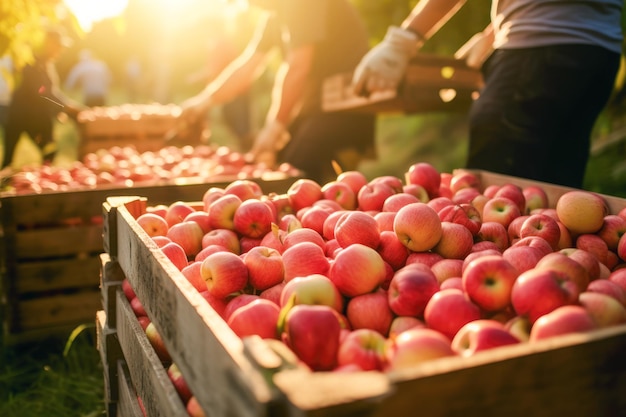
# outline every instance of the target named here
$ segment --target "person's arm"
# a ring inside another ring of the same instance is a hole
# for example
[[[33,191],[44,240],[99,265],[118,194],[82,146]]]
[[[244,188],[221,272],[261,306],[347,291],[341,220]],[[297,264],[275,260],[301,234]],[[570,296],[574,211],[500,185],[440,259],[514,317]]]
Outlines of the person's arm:
[[[379,91],[390,90],[396,90],[403,78],[410,60],[424,43],[434,34],[464,5],[466,0],[421,0],[406,18],[399,27],[393,26],[389,28],[384,39],[364,56],[354,71],[353,80],[353,89],[357,95],[366,95]]]

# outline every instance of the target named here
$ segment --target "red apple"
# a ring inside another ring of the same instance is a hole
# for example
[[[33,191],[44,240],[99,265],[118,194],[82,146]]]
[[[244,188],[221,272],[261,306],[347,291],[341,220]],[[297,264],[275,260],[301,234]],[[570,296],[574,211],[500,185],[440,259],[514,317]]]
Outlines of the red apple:
[[[202,240],[202,247],[205,248],[212,245],[217,245],[222,247],[226,250],[236,254],[241,254],[241,248],[240,244],[239,237],[235,231],[228,229],[214,229],[203,235]]]
[[[357,192],[356,194],[349,183],[337,180],[326,183],[322,187],[323,198],[335,201],[344,209],[349,210],[354,210],[357,206]]]
[[[529,185],[522,188],[522,191],[525,199],[526,205],[524,214],[529,214],[536,209],[549,208],[549,199],[546,191],[541,186],[535,185]]]
[[[551,269],[563,272],[567,277],[577,285],[579,292],[585,291],[590,283],[590,279],[588,271],[579,263],[575,260],[563,253],[557,252],[552,252],[542,257],[536,264],[536,268],[547,269]]]
[[[626,307],[613,297],[609,295],[597,292],[586,291],[581,293],[578,298],[579,303],[587,310],[598,327],[602,328],[626,323]]]
[[[579,234],[575,241],[576,248],[584,250],[592,254],[600,263],[605,264],[607,263],[609,249],[605,241],[601,237],[596,234]]]
[[[129,301],[131,308],[134,313],[136,317],[147,316],[147,313],[141,301],[138,297],[135,297],[129,300]]]
[[[592,317],[586,309],[578,305],[566,305],[557,308],[551,312],[544,315],[537,319],[530,331],[529,341],[533,342],[552,337],[567,334],[592,331],[598,328]]]
[[[509,247],[510,243],[508,239],[508,234],[507,227],[501,223],[494,221],[483,221],[479,230],[476,236],[476,241],[488,241],[493,242],[499,251],[502,252]]]
[[[516,184],[510,183],[505,184],[501,185],[495,193],[493,198],[498,198],[503,197],[507,198],[515,203],[518,209],[520,214],[526,214],[526,201],[524,193],[522,188]]]
[[[317,244],[320,248],[325,249],[326,243],[322,235],[314,230],[309,228],[303,227],[304,228],[296,229],[285,234],[283,238],[283,251],[299,243],[304,242],[309,242]]]
[[[259,295],[260,298],[268,299],[269,300],[280,306],[281,304],[281,294],[283,289],[286,285],[285,281],[280,282],[280,283],[260,292]]]
[[[423,328],[426,326],[423,320],[416,317],[410,316],[395,316],[390,326],[388,338],[393,340],[401,333],[407,330],[414,328]]]
[[[367,177],[362,172],[355,170],[351,170],[349,171],[344,171],[338,174],[336,179],[337,181],[346,183],[350,186],[353,191],[355,195],[358,194],[359,190],[368,183]]]
[[[233,224],[234,230],[243,236],[254,238],[261,238],[266,234],[271,231],[271,226],[275,219],[273,214],[268,205],[264,202],[258,199],[251,198],[242,202],[236,209],[233,218]]]
[[[560,229],[556,220],[544,214],[531,214],[522,224],[519,233],[520,238],[531,236],[538,236],[544,238],[555,251],[557,249],[560,239]]]
[[[342,340],[338,351],[338,366],[355,365],[361,370],[366,371],[381,371],[385,368],[386,360],[386,338],[382,335],[374,330],[365,328],[361,328],[349,332]]]
[[[189,203],[178,201],[169,205],[167,211],[165,215],[165,219],[170,227],[175,224],[183,221],[186,216],[192,212],[195,211],[193,207],[191,207]]]
[[[236,210],[242,204],[242,200],[237,196],[233,194],[226,194],[223,196],[218,198],[209,205],[207,212],[209,215],[209,221],[211,229],[223,229],[234,230],[234,225],[233,221]]]
[[[530,246],[511,246],[502,252],[502,257],[506,260],[520,273],[530,269],[534,268],[539,261],[544,256],[540,249]]]
[[[297,277],[301,277],[313,274],[326,274],[329,269],[329,262],[322,248],[318,245],[312,242],[302,242],[294,245],[284,251],[282,255],[285,272],[285,280],[289,281]]]
[[[556,210],[559,220],[575,235],[587,233],[596,233],[602,228],[605,216],[608,214],[608,209],[604,199],[597,194],[588,191],[580,190],[573,190],[565,193],[558,198],[556,205]]]
[[[349,299],[346,306],[346,316],[352,329],[358,329],[365,328],[373,330],[386,337],[388,334],[394,315],[389,305],[386,291],[380,289],[376,291],[355,296]]]
[[[432,251],[441,255],[442,257],[450,259],[464,259],[471,251],[474,243],[473,236],[469,229],[463,225],[451,222],[444,221],[440,223],[442,232],[439,242],[432,248]]]
[[[410,252],[407,258],[406,265],[415,264],[423,264],[429,267],[431,267],[436,263],[444,258],[440,255],[436,253],[432,252]]]
[[[442,235],[442,230],[441,221],[437,213],[431,207],[424,203],[412,203],[400,209],[396,214],[394,221],[394,231],[402,243],[410,250],[414,252],[418,252],[427,251],[433,248],[439,241]]]
[[[427,304],[431,298],[439,289],[439,283],[434,273],[427,267],[417,264],[413,266],[406,266],[396,272],[390,282],[387,294],[389,307],[396,315],[421,317]]]
[[[383,182],[371,182],[371,181],[360,189],[357,195],[357,206],[359,210],[364,212],[368,211],[377,212],[382,210],[385,200],[396,193],[392,186]]]
[[[181,270],[188,265],[189,262],[187,256],[183,247],[177,243],[173,242],[169,242],[160,247],[161,250],[165,255],[174,265],[178,270]]]
[[[166,236],[169,226],[166,220],[161,216],[155,213],[150,212],[146,212],[139,216],[136,220],[139,225],[150,237],[159,236]]]
[[[282,255],[275,249],[262,246],[258,246],[250,249],[242,258],[248,270],[248,281],[250,285],[258,291],[262,291],[275,285],[283,281],[284,277],[284,265],[282,259]]]
[[[333,212],[325,219],[323,227],[323,236],[327,241],[335,238],[334,234],[335,232],[335,227],[338,220],[346,213],[351,212],[347,210],[337,211]]]
[[[451,346],[454,352],[463,357],[469,357],[474,355],[479,352],[503,346],[517,344],[521,341],[515,336],[500,322],[490,319],[480,319],[468,323],[459,329],[452,341]]]
[[[521,228],[526,219],[530,218],[530,214],[523,214],[513,219],[507,228],[509,238],[509,242],[512,244],[521,238],[520,235]]]
[[[209,207],[211,203],[217,199],[225,194],[225,191],[222,187],[212,186],[207,189],[204,193],[202,197],[203,211],[208,212]]]
[[[610,280],[610,274],[608,278],[600,278],[590,282],[589,283],[585,291],[602,293],[613,297],[623,305],[626,306],[626,292],[619,284],[614,281]]]
[[[189,400],[193,395],[188,385],[184,376],[180,370],[177,364],[172,362],[167,369],[168,376],[174,387],[184,404],[187,404]]]
[[[460,190],[466,188],[473,188],[478,189],[480,185],[480,181],[476,174],[470,171],[460,170],[462,169],[453,171],[449,186],[452,192],[456,193]]]
[[[204,233],[198,223],[193,221],[186,221],[184,220],[169,227],[166,235],[171,241],[179,244],[184,250],[189,259],[193,259],[202,248],[202,241]]]
[[[473,205],[466,203],[458,204],[447,205],[441,208],[438,212],[438,214],[442,222],[446,221],[460,224],[466,227],[470,231],[472,235],[476,235],[480,229],[482,222],[480,213]]]
[[[207,291],[211,294],[219,298],[223,298],[229,295],[243,290],[248,282],[248,269],[241,257],[231,252],[224,251],[212,254],[202,261],[201,274],[207,285]]]
[[[265,339],[274,339],[278,338],[277,329],[277,325],[280,313],[280,308],[274,302],[260,298],[249,303],[234,310],[229,317],[227,323],[232,330],[240,337],[255,335]]]
[[[380,240],[380,235],[378,229],[378,225],[376,221],[370,214],[360,211],[346,211],[336,222],[334,230],[334,237],[338,242],[341,247],[345,248],[352,244],[358,243],[374,249],[378,247]]]
[[[470,299],[483,310],[489,312],[495,312],[503,310],[510,305],[511,292],[514,284],[519,274],[516,268],[502,256],[498,255],[480,257],[470,262],[463,271],[462,279],[463,289]]]
[[[224,319],[227,317],[224,314],[229,301],[227,298],[218,298],[212,295],[206,290],[199,293],[218,315]]]
[[[419,202],[427,203],[431,200],[425,188],[419,185],[415,184],[405,184],[402,189],[402,193],[413,195],[417,198]]]
[[[440,332],[451,340],[460,328],[471,321],[477,320],[481,318],[481,309],[467,297],[461,290],[450,288],[451,289],[440,290],[433,295],[427,304],[424,313],[425,322],[428,328],[433,329]]]
[[[203,210],[197,210],[191,213],[190,213],[185,217],[184,221],[195,221],[201,228],[204,233],[208,233],[211,229],[208,212]]]
[[[521,212],[516,202],[506,197],[498,197],[496,196],[485,203],[482,214],[482,218],[483,224],[487,222],[493,222],[500,223],[506,229],[513,220],[521,215]]]
[[[260,299],[260,296],[255,294],[250,294],[243,292],[232,295],[226,298],[221,298],[226,304],[221,315],[226,322],[235,310],[256,300]]]
[[[206,414],[202,409],[196,397],[192,396],[189,400],[186,405],[186,410],[187,414],[191,417],[206,417]]]
[[[454,356],[455,354],[451,347],[451,340],[443,334],[435,330],[428,328],[412,328],[401,333],[395,338],[389,340],[387,351],[387,366],[386,371],[396,371],[411,368],[417,365],[439,358]]]
[[[384,282],[386,274],[385,262],[377,251],[368,246],[359,243],[355,243],[340,250],[336,255],[328,273],[329,277],[344,296],[352,297],[371,292]]]
[[[311,206],[315,201],[320,200],[323,196],[322,188],[320,184],[311,179],[301,178],[292,183],[290,187],[288,188],[287,193],[291,207],[296,212],[305,207]]]
[[[202,261],[193,261],[181,270],[182,273],[197,291],[200,292],[206,291],[206,283],[203,279],[201,273],[201,269]]]
[[[300,230],[304,228],[315,232],[321,237],[323,234],[323,227],[326,219],[332,212],[332,210],[326,207],[319,205],[315,205],[303,209],[303,212],[300,218],[301,226]]]
[[[386,230],[381,232],[380,233],[380,242],[377,248],[378,253],[381,255],[382,259],[386,262],[396,271],[405,265],[410,251],[404,246],[395,233],[391,230]]]
[[[600,263],[594,255],[587,251],[582,249],[574,248],[565,248],[558,251],[564,254],[575,260],[579,263],[586,269],[589,274],[589,279],[592,280],[599,278],[600,274]]]
[[[164,364],[170,364],[172,360],[168,350],[165,345],[163,338],[161,334],[157,329],[154,323],[150,322],[145,329],[145,333],[158,358]]]
[[[289,304],[327,305],[333,308],[339,313],[343,312],[344,301],[342,295],[332,281],[324,275],[320,274],[312,274],[305,276],[297,277],[285,283],[280,294],[279,301],[279,305],[283,307]]]
[[[388,197],[384,202],[381,210],[387,212],[397,212],[401,208],[411,203],[422,202],[415,195],[403,192],[399,192]]]
[[[129,301],[136,297],[136,294],[130,283],[126,277],[122,281],[121,286],[124,294],[127,300]]]
[[[422,186],[427,192],[430,198],[434,198],[438,195],[441,182],[441,176],[439,172],[432,164],[425,162],[419,162],[411,165],[405,175],[405,182],[408,184],[416,184]]]
[[[425,203],[435,210],[438,214],[444,207],[449,206],[454,206],[455,204],[449,197],[445,197],[441,196],[432,199]]]
[[[461,278],[464,264],[464,260],[458,259],[442,259],[431,266],[431,270],[437,279],[439,286],[448,279],[451,278]]]
[[[227,185],[224,189],[225,193],[228,194],[236,195],[242,202],[249,199],[259,199],[263,194],[262,189],[259,184],[251,180],[245,179],[239,179],[233,181]]]

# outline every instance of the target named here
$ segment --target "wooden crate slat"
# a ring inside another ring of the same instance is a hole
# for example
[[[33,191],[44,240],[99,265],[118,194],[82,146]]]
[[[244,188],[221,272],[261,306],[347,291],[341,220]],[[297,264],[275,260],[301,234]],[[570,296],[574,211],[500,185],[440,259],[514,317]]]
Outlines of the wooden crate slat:
[[[119,360],[117,364],[118,370],[119,399],[117,402],[116,416],[121,417],[145,417],[139,403],[137,393],[133,385],[128,367],[125,361]]]
[[[168,377],[166,369],[159,359],[142,329],[122,291],[118,289],[116,303],[117,311],[117,329],[121,350],[129,369],[130,378],[138,394],[142,399],[148,415],[155,417],[161,416],[166,417],[186,417],[185,407]]]
[[[87,287],[92,288],[96,288],[99,283],[98,277],[99,269],[99,258],[95,254],[81,259],[56,259],[44,261],[36,261],[24,263],[19,263],[17,267],[17,273],[20,278],[14,281],[14,293],[18,296],[25,293],[38,292],[43,292],[62,289],[75,289]]]
[[[31,259],[38,259],[56,257],[71,256],[86,257],[90,254],[96,254],[102,252],[102,225],[88,225],[84,226],[66,227],[62,229],[62,235],[58,229],[49,229],[45,228],[28,230],[18,234],[16,241],[16,256],[18,260]]]

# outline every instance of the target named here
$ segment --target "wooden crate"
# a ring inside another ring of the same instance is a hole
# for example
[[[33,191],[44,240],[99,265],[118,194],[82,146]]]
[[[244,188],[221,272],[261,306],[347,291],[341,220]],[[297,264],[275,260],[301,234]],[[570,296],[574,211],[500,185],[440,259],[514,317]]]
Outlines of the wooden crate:
[[[113,261],[118,263],[160,333],[173,360],[180,368],[207,415],[218,416],[329,416],[404,416],[416,414],[431,416],[553,416],[564,415],[587,416],[622,416],[626,409],[626,362],[622,359],[626,346],[626,326],[617,326],[583,334],[572,334],[533,343],[507,346],[477,354],[471,358],[453,357],[439,359],[394,373],[367,372],[345,373],[320,372],[311,373],[302,369],[278,343],[271,343],[255,338],[239,339],[141,229],[135,219],[142,211],[145,199],[109,199],[105,204],[105,249]],[[160,364],[153,354],[138,351],[133,345],[145,346],[144,336],[121,289],[117,289],[116,308],[118,337],[133,384],[141,396],[155,396],[149,383],[162,379]],[[533,184],[544,185],[553,204],[568,188],[479,171],[482,186],[512,182],[522,186]],[[611,210],[616,212],[626,206],[626,200],[604,195]]]
[[[176,201],[199,201],[206,190],[212,186],[223,187],[233,181],[232,177],[225,177],[209,183],[191,181],[182,185],[171,183],[154,186],[142,186],[131,188],[102,188],[77,191],[21,195],[0,195],[0,280],[2,334],[0,338],[4,343],[9,344],[41,338],[46,334],[61,334],[69,331],[78,324],[92,321],[95,311],[101,308],[99,285],[100,256],[103,252],[102,229],[102,204],[108,196],[139,195],[146,196],[153,204],[169,204]],[[284,192],[292,182],[292,177],[278,176],[256,179],[266,192]]]
[[[479,71],[468,67],[464,61],[449,57],[427,54],[419,54],[411,62],[401,85],[397,91],[388,91],[378,92],[366,97],[355,94],[351,85],[352,73],[337,74],[326,79],[323,86],[322,97],[322,105],[325,112],[347,111],[373,113],[396,112],[408,113],[433,112],[466,111],[476,95],[482,84],[482,77]]]

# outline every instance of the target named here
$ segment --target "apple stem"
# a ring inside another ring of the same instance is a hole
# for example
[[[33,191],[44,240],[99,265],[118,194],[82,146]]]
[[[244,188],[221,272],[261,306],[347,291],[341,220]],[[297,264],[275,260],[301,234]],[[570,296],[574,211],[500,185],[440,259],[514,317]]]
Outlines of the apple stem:
[[[337,161],[336,160],[332,160],[331,163],[334,171],[336,175],[340,175],[343,171],[341,167]]]

